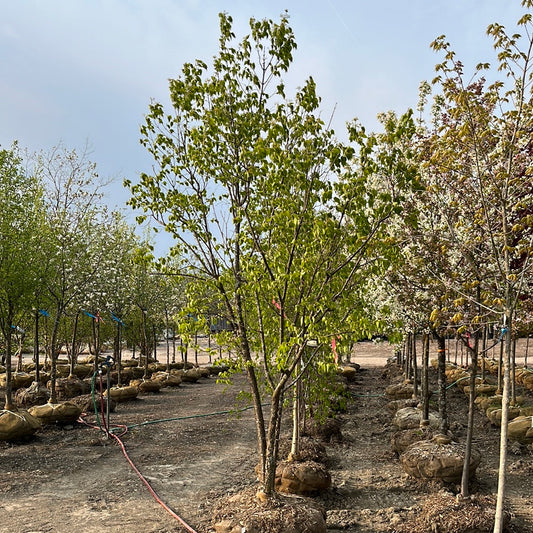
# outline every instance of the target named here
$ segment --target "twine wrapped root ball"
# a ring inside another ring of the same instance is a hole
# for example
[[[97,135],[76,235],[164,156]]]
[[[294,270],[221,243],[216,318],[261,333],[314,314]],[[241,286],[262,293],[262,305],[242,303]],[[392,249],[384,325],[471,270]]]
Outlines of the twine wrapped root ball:
[[[14,401],[17,407],[28,407],[34,405],[39,405],[47,402],[50,397],[50,393],[46,386],[40,383],[34,382],[27,388],[18,389],[15,393],[14,397]]]
[[[26,438],[32,436],[37,430],[41,428],[41,422],[36,418],[26,411],[22,410],[0,410],[0,441],[14,441]]]
[[[386,387],[385,392],[386,396],[392,400],[409,399],[413,397],[414,391],[414,387],[411,381],[405,381],[400,383],[390,385]]]
[[[420,427],[402,430],[395,432],[391,438],[391,446],[393,451],[400,455],[410,446],[415,443],[425,440],[430,440],[435,436],[436,430],[428,426],[426,427]]]
[[[139,393],[138,387],[131,385],[130,386],[120,387],[111,387],[109,392],[111,399],[118,403],[134,400],[136,399]],[[104,393],[104,397],[107,397],[107,389]]]
[[[465,445],[454,442],[448,436],[439,435],[430,440],[417,442],[410,446],[400,457],[400,462],[405,472],[409,475],[416,478],[431,480],[437,479],[448,483],[457,483],[461,480],[465,453]],[[481,460],[481,455],[477,450],[472,449],[469,467],[470,475],[473,476]]]
[[[487,408],[486,413],[487,418],[489,419],[492,425],[497,426],[501,426],[502,413],[502,409],[498,407],[492,407]],[[508,414],[508,419],[511,420],[517,418],[520,414],[520,407],[509,407]]]
[[[192,370],[186,370],[181,372],[180,377],[183,383],[195,383],[203,376],[200,372],[195,369],[190,369]]]
[[[29,387],[32,383],[34,379],[32,375],[28,373],[24,372],[13,372],[11,376],[11,381],[12,389],[15,390],[22,388]],[[0,387],[5,388],[6,386],[7,377],[6,374],[0,374]]]
[[[292,462],[285,461],[277,465],[275,483],[277,491],[287,493],[301,495],[310,495],[326,489],[331,486],[331,476],[324,465],[314,461]]]
[[[150,392],[157,393],[161,391],[162,385],[161,381],[154,380],[148,379],[147,380],[143,379],[133,380],[130,383],[131,386],[135,386],[141,392],[146,393]]]
[[[30,414],[39,419],[44,424],[53,424],[55,423],[64,425],[75,423],[83,411],[75,403],[67,401],[68,402],[58,403],[56,404],[48,403],[44,405],[31,407],[29,410]]]
[[[58,400],[67,400],[76,396],[89,393],[90,391],[90,384],[82,380],[76,376],[72,377],[62,378],[57,378],[55,385],[55,391]],[[51,382],[49,381],[46,386],[51,390]]]
[[[96,411],[101,412],[107,410],[107,397],[102,396],[98,393],[93,396],[92,394],[81,395],[73,398],[69,401],[77,405],[82,411],[82,413],[94,413],[96,407]],[[114,412],[116,409],[116,403],[111,397],[109,403],[109,408],[110,412]]]
[[[170,373],[164,372],[158,372],[153,374],[151,379],[154,381],[159,381],[162,388],[171,387],[177,387],[181,385],[182,381],[180,377],[176,375]]]
[[[397,411],[391,423],[400,429],[411,429],[420,427],[423,417],[423,413],[421,409],[410,407],[405,407]],[[435,428],[439,428],[441,424],[441,419],[439,415],[434,413],[429,413],[429,426]]]
[[[520,416],[508,422],[508,436],[509,440],[515,441],[524,444],[529,444],[533,443],[533,416]]]

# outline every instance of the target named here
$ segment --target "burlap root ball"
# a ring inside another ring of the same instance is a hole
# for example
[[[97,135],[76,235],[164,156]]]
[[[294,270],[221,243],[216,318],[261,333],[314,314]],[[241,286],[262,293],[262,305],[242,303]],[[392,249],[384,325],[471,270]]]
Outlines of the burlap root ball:
[[[136,399],[139,393],[139,389],[135,386],[129,385],[131,386],[119,387],[111,387],[109,392],[111,399],[119,403],[129,401]],[[104,391],[104,396],[107,396],[107,391],[108,390]]]
[[[53,404],[49,403],[38,406],[34,406],[29,409],[30,414],[39,419],[44,424],[54,424],[54,423],[63,425],[75,423],[81,414],[82,410],[74,403],[68,401],[66,402]]]
[[[25,410],[4,410],[6,409],[0,411],[0,441],[14,441],[26,438],[34,435],[37,430],[41,428],[41,422]]]
[[[445,482],[456,483],[461,480],[465,453],[465,444],[454,442],[448,437],[440,435],[428,441],[420,441],[408,447],[400,457],[401,464],[405,472],[410,476],[429,480],[440,480]],[[481,454],[473,448],[471,454],[469,469],[472,477],[480,462]]]

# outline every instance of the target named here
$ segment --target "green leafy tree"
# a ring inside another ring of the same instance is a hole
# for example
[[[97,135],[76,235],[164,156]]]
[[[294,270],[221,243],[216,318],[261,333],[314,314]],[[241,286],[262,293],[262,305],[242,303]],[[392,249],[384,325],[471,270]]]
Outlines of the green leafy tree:
[[[39,291],[41,259],[42,261],[40,234],[43,224],[43,201],[41,184],[36,177],[26,172],[16,144],[9,149],[0,151],[0,209],[2,213],[0,220],[0,330],[5,341],[6,385],[5,409],[9,410],[13,408],[11,382],[12,360],[12,341],[14,330],[18,327],[25,314],[30,314],[34,294]]]
[[[351,165],[354,150],[339,144],[317,114],[320,102],[313,79],[309,78],[291,101],[286,98],[283,74],[288,70],[296,44],[286,14],[279,22],[250,20],[251,33],[234,47],[231,16],[220,15],[220,51],[214,59],[211,74],[203,61],[184,65],[181,78],[169,81],[173,113],[166,113],[160,103],[153,103],[142,130],[142,141],[158,163],[155,175],[142,174],[139,184],[126,183],[132,193],[130,204],[155,218],[178,242],[173,253],[182,260],[181,273],[205,285],[218,294],[235,337],[242,368],[247,372],[255,411],[263,488],[268,495],[273,491],[282,400],[285,392],[302,379],[301,362],[311,338],[327,345],[351,321],[351,329],[371,329],[368,321],[356,320],[358,287],[371,268],[376,268],[380,261],[367,255],[384,222],[397,210],[398,195],[384,188],[381,177],[408,180],[410,175],[396,174],[399,151],[387,157],[366,143],[364,132],[354,126],[351,135],[367,151]],[[263,386],[270,390],[270,418],[267,424],[263,410],[261,391]],[[315,363],[324,350],[316,350],[306,364]],[[398,122],[408,128],[410,119],[408,115]],[[331,351],[323,364],[333,361]]]

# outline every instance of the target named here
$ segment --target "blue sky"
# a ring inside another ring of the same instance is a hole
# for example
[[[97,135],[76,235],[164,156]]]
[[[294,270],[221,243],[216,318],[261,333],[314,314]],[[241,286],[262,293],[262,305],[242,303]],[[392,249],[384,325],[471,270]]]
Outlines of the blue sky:
[[[377,129],[376,113],[391,110],[402,112],[416,104],[420,81],[434,77],[434,65],[441,59],[428,46],[438,36],[444,33],[469,72],[480,61],[494,61],[492,42],[484,33],[489,23],[500,22],[513,32],[515,23],[524,11],[518,0],[90,0],[0,0],[0,146],[7,149],[14,140],[31,151],[48,150],[61,142],[68,148],[82,149],[86,144],[101,176],[114,180],[107,190],[108,203],[123,208],[129,193],[121,187],[123,178],[135,179],[141,171],[150,171],[151,160],[139,143],[139,128],[151,99],[167,103],[168,79],[179,75],[183,63],[200,58],[208,62],[218,50],[218,13],[226,10],[232,17],[238,38],[247,33],[249,17],[278,19],[280,13],[287,9],[299,45],[288,81],[295,88],[310,75],[315,79],[326,117],[335,109],[334,128],[342,136],[345,123],[356,117],[369,129]],[[162,238],[157,252],[163,254],[167,244]]]

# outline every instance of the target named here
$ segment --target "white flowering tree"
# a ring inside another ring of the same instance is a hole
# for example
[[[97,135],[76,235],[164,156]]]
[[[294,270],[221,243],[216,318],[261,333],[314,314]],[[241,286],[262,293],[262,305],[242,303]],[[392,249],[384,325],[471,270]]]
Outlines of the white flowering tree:
[[[473,78],[465,75],[463,66],[443,36],[433,42],[433,48],[444,55],[444,60],[437,67],[431,129],[425,142],[422,158],[432,191],[441,191],[441,213],[454,215],[441,235],[439,251],[452,259],[456,269],[439,271],[435,277],[445,290],[455,293],[454,308],[450,321],[457,324],[460,333],[470,327],[477,328],[479,323],[489,317],[496,317],[505,334],[505,348],[498,499],[494,531],[500,533],[503,528],[503,509],[507,448],[507,429],[510,393],[511,334],[515,318],[523,300],[531,297],[533,268],[533,190],[531,184],[532,162],[531,123],[533,119],[532,78],[531,54],[533,42],[532,1],[524,0],[525,14],[518,22],[519,33],[508,35],[502,25],[492,24],[487,31],[494,40],[498,69],[506,76],[488,85],[485,75],[490,63],[479,64]],[[437,309],[434,318],[439,321],[443,309]],[[439,208],[434,202],[432,208]]]
[[[47,216],[47,229],[43,237],[43,244],[48,253],[48,258],[46,267],[50,274],[48,281],[47,288],[51,303],[49,311],[51,324],[50,341],[51,375],[51,403],[58,403],[55,388],[56,374],[56,363],[59,350],[59,338],[60,324],[68,310],[82,303],[84,294],[88,289],[98,269],[102,251],[99,245],[102,229],[102,207],[99,203],[101,196],[100,190],[103,185],[99,179],[94,164],[89,161],[86,152],[79,154],[74,150],[69,151],[60,145],[48,153],[42,153],[37,157],[36,168],[45,186],[45,196]]]

